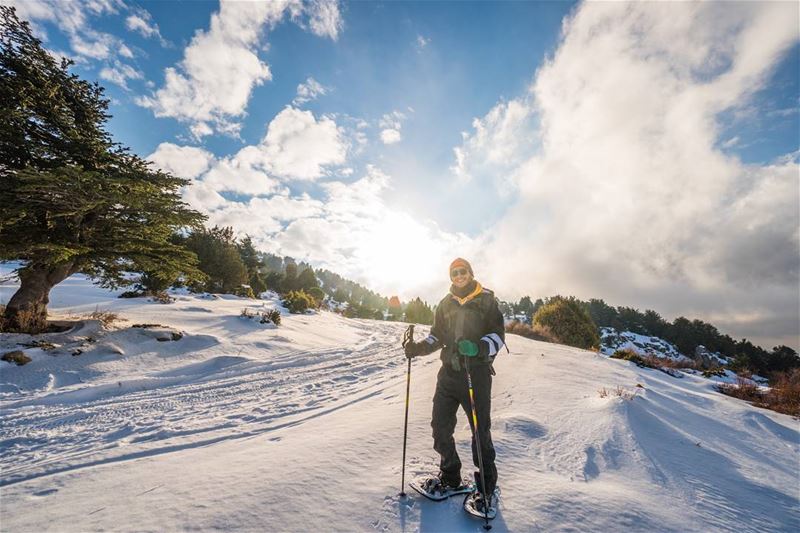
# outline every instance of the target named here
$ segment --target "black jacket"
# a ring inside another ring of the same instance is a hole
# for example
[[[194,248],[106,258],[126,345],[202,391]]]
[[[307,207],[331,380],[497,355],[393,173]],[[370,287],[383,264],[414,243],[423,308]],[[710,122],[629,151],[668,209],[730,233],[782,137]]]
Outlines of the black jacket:
[[[464,357],[459,355],[457,349],[457,342],[464,339],[470,340],[478,344],[481,356],[470,359],[470,366],[482,366],[491,365],[496,355],[504,345],[504,320],[493,292],[477,284],[474,292],[462,299],[450,293],[441,300],[436,310],[430,335],[421,342],[428,344],[425,352],[430,353],[441,347],[441,359],[444,365],[448,365],[457,370],[461,368]]]

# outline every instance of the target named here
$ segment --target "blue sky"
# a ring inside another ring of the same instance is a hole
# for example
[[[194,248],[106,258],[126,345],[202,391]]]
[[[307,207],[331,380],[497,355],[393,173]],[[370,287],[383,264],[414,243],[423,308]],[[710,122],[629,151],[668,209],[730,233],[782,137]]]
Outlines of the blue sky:
[[[112,99],[110,129],[116,139],[164,169],[193,180],[184,198],[216,223],[250,234],[263,249],[312,261],[389,294],[436,300],[447,287],[446,266],[457,254],[471,259],[480,278],[504,299],[559,294],[604,298],[612,304],[654,308],[670,319],[682,314],[712,321],[724,331],[771,346],[780,342],[798,346],[798,226],[798,150],[800,143],[800,34],[796,3],[746,3],[724,4],[520,2],[321,2],[314,0],[263,3],[0,0],[17,6],[53,52],[76,58],[76,72],[105,86]]]

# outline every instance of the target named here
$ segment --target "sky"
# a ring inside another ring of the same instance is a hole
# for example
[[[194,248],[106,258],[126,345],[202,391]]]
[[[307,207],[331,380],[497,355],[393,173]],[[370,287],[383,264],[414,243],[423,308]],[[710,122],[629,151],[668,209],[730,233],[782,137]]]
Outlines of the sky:
[[[261,249],[328,268],[384,294],[437,301],[448,289],[447,267],[454,257],[468,258],[479,280],[504,300],[562,294],[657,311],[669,321],[680,315],[710,321],[723,332],[770,348],[781,343],[800,348],[800,4],[793,2],[658,3],[654,2],[351,2],[298,0],[266,2],[0,0],[14,5],[53,53],[75,59],[74,72],[102,84],[111,100],[109,130],[118,141],[165,170],[190,180],[183,199],[209,216],[209,225],[226,225],[251,236]]]

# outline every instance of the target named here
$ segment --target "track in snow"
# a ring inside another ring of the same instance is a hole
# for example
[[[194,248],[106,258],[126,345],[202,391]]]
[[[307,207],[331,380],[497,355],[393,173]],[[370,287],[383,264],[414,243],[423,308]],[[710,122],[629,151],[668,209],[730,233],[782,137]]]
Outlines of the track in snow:
[[[85,466],[146,456],[227,439],[255,436],[279,427],[293,425],[379,393],[388,381],[400,379],[404,360],[399,352],[396,325],[371,327],[367,341],[354,349],[347,347],[285,352],[267,361],[255,361],[242,357],[223,355],[137,380],[60,392],[7,404],[0,414],[0,466],[3,476],[0,486]]]

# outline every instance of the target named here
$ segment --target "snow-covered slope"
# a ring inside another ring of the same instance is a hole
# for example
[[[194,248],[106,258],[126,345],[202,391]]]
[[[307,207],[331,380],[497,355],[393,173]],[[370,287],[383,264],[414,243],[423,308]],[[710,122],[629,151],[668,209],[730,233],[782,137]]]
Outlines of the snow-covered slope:
[[[110,309],[127,319],[107,331],[87,320],[80,330],[53,338],[56,350],[26,349],[34,361],[22,368],[0,362],[0,522],[4,531],[160,530],[395,531],[481,531],[481,524],[463,515],[458,498],[438,504],[413,496],[399,498],[406,366],[399,345],[405,324],[346,319],[331,313],[285,317],[277,329],[239,317],[241,309],[262,302],[224,297],[216,300],[184,295],[170,305],[117,299],[77,275],[53,290],[52,307],[57,313],[78,315]],[[510,354],[503,352],[497,361],[493,397],[493,429],[503,498],[493,531],[609,530],[672,531],[790,531],[799,528],[798,463],[800,444],[797,421],[716,393],[710,381],[687,374],[681,379],[585,351],[509,336]],[[429,424],[438,358],[432,356],[413,362],[406,478],[436,469]],[[469,428],[462,414],[456,436],[465,465],[469,457]],[[156,341],[171,329],[130,328],[140,323],[161,324],[184,334],[180,340]],[[0,342],[0,352],[24,339],[7,335]],[[8,299],[14,286],[0,286],[0,302]],[[83,342],[81,355],[66,353]]]

